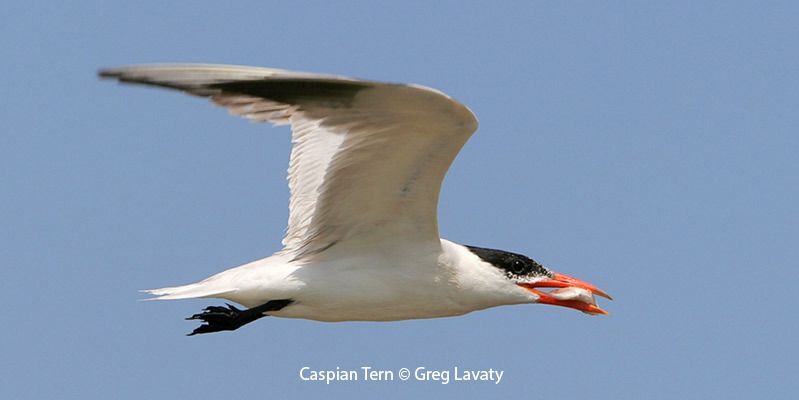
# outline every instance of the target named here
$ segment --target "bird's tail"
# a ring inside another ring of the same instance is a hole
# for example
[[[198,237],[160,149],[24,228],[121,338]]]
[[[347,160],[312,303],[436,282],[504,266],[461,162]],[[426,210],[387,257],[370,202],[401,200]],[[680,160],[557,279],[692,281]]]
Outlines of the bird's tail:
[[[286,277],[286,268],[279,268],[288,266],[280,257],[269,257],[223,271],[195,283],[179,286],[142,290],[142,292],[156,296],[145,300],[170,300],[200,298],[221,298],[244,304],[251,300],[256,303],[264,296],[270,295],[268,287],[264,289],[264,284],[274,280],[281,281]],[[289,271],[295,268],[290,266]]]
[[[210,284],[207,280],[182,286],[168,287],[155,289],[141,290],[141,292],[147,293],[156,296],[145,300],[171,300],[195,298],[222,297],[226,294],[235,290],[229,289],[221,288],[216,285]]]

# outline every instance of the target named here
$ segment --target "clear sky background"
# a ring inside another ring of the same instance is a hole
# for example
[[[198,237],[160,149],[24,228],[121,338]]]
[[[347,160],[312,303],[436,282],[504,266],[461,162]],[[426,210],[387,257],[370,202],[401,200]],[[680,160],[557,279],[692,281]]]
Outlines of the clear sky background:
[[[289,398],[319,396],[326,399],[427,397],[558,399],[792,399],[796,397],[799,348],[796,286],[799,281],[799,134],[799,5],[795,2],[419,2],[304,2],[83,2],[4,2],[0,20],[2,106],[0,144],[0,399],[122,399]],[[290,132],[231,117],[200,99],[148,88],[124,87],[95,78],[98,68],[149,62],[207,62],[266,66],[427,85],[440,89],[468,105],[480,118],[480,129],[458,157],[444,184],[440,210],[441,235],[454,241],[521,252],[554,269],[593,282],[617,298],[600,302],[610,317],[590,317],[571,310],[533,304],[498,308],[454,318],[386,323],[332,323],[267,318],[232,333],[185,337],[197,324],[182,319],[217,301],[143,302],[136,290],[192,282],[227,268],[269,255],[278,248],[287,217],[286,167]],[[297,373],[305,365],[315,369],[356,368],[504,369],[502,383],[359,382],[328,385],[301,381]]]

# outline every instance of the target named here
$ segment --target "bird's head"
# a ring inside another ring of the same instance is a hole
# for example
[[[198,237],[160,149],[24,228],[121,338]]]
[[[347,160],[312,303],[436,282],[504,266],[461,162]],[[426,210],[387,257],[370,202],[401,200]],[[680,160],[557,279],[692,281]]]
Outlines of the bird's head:
[[[607,315],[608,313],[597,306],[594,295],[612,299],[608,294],[591,284],[564,274],[554,272],[528,257],[520,254],[499,250],[467,246],[467,248],[484,262],[495,268],[508,280],[517,287],[526,290],[537,303],[555,305],[571,308],[593,315]]]

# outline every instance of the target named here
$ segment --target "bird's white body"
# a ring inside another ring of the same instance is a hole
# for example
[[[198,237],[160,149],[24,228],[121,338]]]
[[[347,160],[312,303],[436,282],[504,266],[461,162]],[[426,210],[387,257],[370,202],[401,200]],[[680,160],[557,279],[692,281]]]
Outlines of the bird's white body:
[[[278,311],[270,312],[272,316],[309,319],[323,321],[386,321],[454,316],[494,306],[535,302],[537,296],[506,280],[498,270],[486,267],[484,262],[461,245],[442,239],[440,250],[413,252],[413,256],[383,252],[331,255],[330,259],[313,262],[292,261],[289,255],[281,253],[221,272],[198,283],[179,287],[152,290],[151,294],[162,295],[156,299],[174,299],[204,297],[224,298],[251,308],[276,298],[292,298],[294,303]]]

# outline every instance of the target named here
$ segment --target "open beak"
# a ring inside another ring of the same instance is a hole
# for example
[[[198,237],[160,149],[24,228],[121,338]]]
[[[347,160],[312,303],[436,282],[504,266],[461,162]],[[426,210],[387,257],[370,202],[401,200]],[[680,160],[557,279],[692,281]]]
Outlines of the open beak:
[[[575,278],[559,273],[555,273],[552,279],[547,279],[535,282],[517,284],[539,296],[538,303],[556,305],[576,309],[583,312],[594,315],[608,315],[608,313],[597,306],[593,295],[600,296],[612,300],[608,294],[593,285]],[[550,292],[543,292],[535,288],[558,288],[554,291]]]

